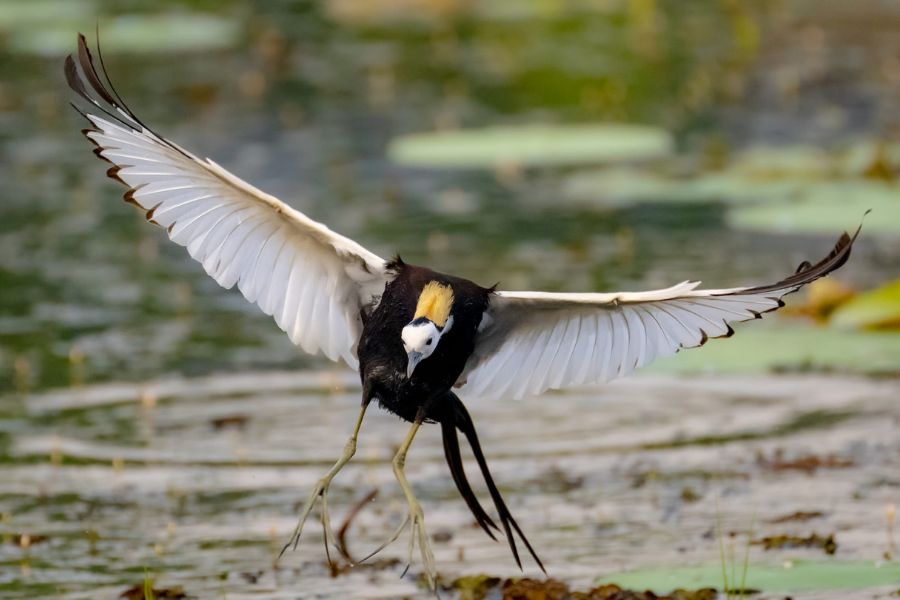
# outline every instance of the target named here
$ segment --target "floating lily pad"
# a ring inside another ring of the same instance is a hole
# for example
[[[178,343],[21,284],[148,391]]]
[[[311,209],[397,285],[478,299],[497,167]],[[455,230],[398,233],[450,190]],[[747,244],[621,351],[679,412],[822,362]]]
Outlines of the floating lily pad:
[[[833,328],[793,326],[764,326],[755,322],[737,327],[736,335],[726,340],[710,340],[704,347],[683,350],[674,356],[663,359],[649,367],[648,371],[674,373],[757,373],[786,371],[843,372],[866,374],[900,373],[900,333],[848,331]]]
[[[873,328],[889,328],[900,327],[900,279],[856,297],[843,304],[832,313],[831,323],[840,327]]]
[[[101,31],[102,47],[106,52],[171,53],[218,50],[231,47],[238,41],[241,31],[237,21],[215,16],[185,13],[171,13],[156,15],[130,15],[117,17],[103,21]],[[43,25],[13,30],[8,33],[8,43],[11,50],[21,53],[52,57],[71,52],[74,48],[76,30],[93,30],[93,22],[77,19],[70,21],[52,21]]]
[[[572,11],[572,6],[553,0],[493,0],[489,2],[480,2],[472,3],[471,8],[475,17],[480,21],[496,21],[509,22],[553,18]]]
[[[643,203],[719,203],[741,206],[733,212],[732,221],[738,227],[749,229],[821,232],[850,227],[866,209],[872,208],[886,215],[871,230],[900,232],[900,186],[891,182],[890,164],[900,163],[900,151],[891,146],[860,145],[830,152],[811,147],[754,147],[734,157],[724,169],[710,173],[679,174],[613,166],[571,174],[563,183],[563,199],[580,205],[614,207]],[[881,156],[881,173],[877,178],[871,174],[873,160]]]
[[[95,14],[95,3],[88,0],[30,0],[26,2],[4,2],[0,7],[0,28],[9,29],[26,26],[32,26],[50,21],[60,22],[69,19],[85,18]]]
[[[391,160],[403,165],[412,166],[466,168],[493,168],[499,165],[513,164],[528,167],[597,164],[652,159],[666,156],[672,149],[672,137],[663,130],[649,126],[614,124],[556,126],[544,125],[514,126],[415,134],[399,137],[391,142],[387,150]]]
[[[675,178],[636,169],[622,168],[607,168],[576,173],[567,177],[563,184],[563,198],[571,203],[609,207],[619,207],[645,203],[718,203],[733,204],[762,202],[793,197],[801,193],[806,182],[795,180],[755,180],[737,172],[723,172],[692,178]]]
[[[749,565],[745,583],[746,587],[772,593],[820,590],[858,590],[893,585],[900,581],[900,564],[894,563],[811,561],[793,561],[781,566],[773,566],[754,564]],[[600,578],[597,583],[614,583],[623,587],[648,588],[660,594],[680,587],[721,587],[723,583],[722,574],[723,567],[719,563],[692,567],[678,567],[641,570]]]
[[[386,27],[419,24],[431,27],[440,25],[450,19],[467,12],[469,8],[467,3],[458,1],[442,2],[434,2],[427,0],[368,0],[361,2],[354,0],[329,0],[323,3],[329,17],[345,26],[363,27],[370,26]]]
[[[752,147],[741,153],[732,164],[729,170],[742,175],[746,178],[760,181],[790,178],[790,179],[813,178],[820,180],[823,178],[833,176],[840,171],[841,165],[838,155],[827,152],[818,147],[801,145],[777,146],[760,145]]]
[[[729,225],[736,228],[772,232],[834,233],[838,231],[852,229],[858,224],[867,210],[872,209],[872,215],[865,220],[864,233],[871,233],[900,235],[900,187],[884,183],[844,181],[840,182],[807,185],[800,196],[789,202],[769,202],[756,205],[735,207],[730,210],[727,217]]]
[[[562,198],[571,203],[608,207],[622,207],[638,203],[670,201],[691,201],[693,195],[688,188],[689,184],[672,180],[640,170],[627,168],[609,168],[575,173],[565,179],[562,185]],[[711,198],[695,198],[700,201],[711,201]]]

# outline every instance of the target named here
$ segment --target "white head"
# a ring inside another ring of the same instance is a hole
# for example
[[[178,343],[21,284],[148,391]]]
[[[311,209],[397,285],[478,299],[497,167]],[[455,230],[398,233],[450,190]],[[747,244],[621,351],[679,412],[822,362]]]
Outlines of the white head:
[[[425,286],[420,294],[413,320],[402,329],[401,336],[404,348],[407,353],[407,377],[411,378],[414,370],[419,363],[430,356],[437,347],[443,335],[447,333],[452,326],[453,318],[450,314],[453,301],[452,287],[436,282],[430,282]]]

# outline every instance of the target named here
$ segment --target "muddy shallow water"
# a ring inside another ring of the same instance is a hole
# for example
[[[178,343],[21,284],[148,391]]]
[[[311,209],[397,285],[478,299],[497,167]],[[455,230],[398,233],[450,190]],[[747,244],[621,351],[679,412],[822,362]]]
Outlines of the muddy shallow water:
[[[151,575],[157,587],[182,586],[187,593],[202,598],[357,598],[432,597],[418,585],[419,562],[400,580],[406,553],[406,536],[384,551],[376,563],[330,576],[317,523],[310,523],[298,548],[273,569],[273,558],[293,526],[296,506],[340,451],[358,406],[354,376],[343,372],[222,375],[208,378],[153,381],[138,385],[113,384],[32,395],[21,399],[21,417],[1,421],[8,457],[0,467],[0,499],[5,543],[0,544],[0,594],[5,598],[112,598]],[[778,565],[799,558],[879,561],[888,549],[885,511],[900,487],[900,381],[815,376],[758,378],[718,377],[684,379],[645,376],[603,387],[512,403],[470,403],[488,459],[512,509],[553,575],[583,590],[597,577],[646,566],[719,562],[717,518],[727,543],[742,555],[748,539],[784,534],[834,536],[838,547],[832,558],[819,549],[764,550],[752,545],[751,561]],[[463,574],[520,575],[504,542],[492,542],[476,526],[448,476],[437,427],[426,427],[416,440],[408,464],[409,477],[423,502],[441,576],[446,583]],[[365,422],[358,456],[336,480],[329,501],[337,527],[352,506],[374,489],[379,495],[358,514],[346,536],[350,553],[360,556],[384,541],[406,509],[388,462],[406,427],[394,418],[373,409]],[[872,598],[875,592],[838,592],[792,593],[794,598]],[[771,522],[799,511],[823,513],[806,521]],[[527,575],[541,575],[533,563],[525,562]],[[35,541],[22,549],[19,534]]]

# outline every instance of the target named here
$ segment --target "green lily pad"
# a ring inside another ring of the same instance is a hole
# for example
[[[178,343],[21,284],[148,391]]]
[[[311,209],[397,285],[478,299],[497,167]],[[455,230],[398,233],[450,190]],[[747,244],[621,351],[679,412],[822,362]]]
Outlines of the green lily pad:
[[[648,126],[617,124],[555,126],[539,125],[491,127],[480,129],[414,134],[400,137],[389,143],[388,156],[396,163],[408,166],[464,168],[493,168],[499,165],[512,164],[527,167],[597,164],[652,159],[668,155],[672,151],[672,137],[663,130]]]
[[[553,0],[493,0],[489,2],[477,2],[472,4],[471,8],[476,19],[480,21],[496,21],[509,22],[553,18],[572,10],[572,6]]]
[[[196,51],[212,51],[232,47],[239,39],[241,29],[237,21],[216,16],[186,13],[170,13],[155,15],[127,15],[104,20],[101,29],[102,48],[107,52],[132,52],[146,54],[174,53]],[[92,31],[94,27],[93,20],[75,19],[70,21],[54,21],[8,32],[9,49],[19,53],[53,57],[71,52],[75,46],[75,31]]]
[[[753,204],[769,202],[782,202],[803,198],[810,186],[843,173],[839,157],[816,148],[803,146],[778,147],[762,146],[749,149],[734,157],[725,169],[714,172],[675,176],[662,172],[655,173],[645,170],[612,167],[574,173],[565,179],[563,186],[563,198],[581,204],[617,207],[643,203],[700,203]]]
[[[742,175],[746,178],[759,180],[816,178],[820,180],[825,177],[833,176],[839,167],[836,156],[814,146],[797,145],[781,146],[760,145],[749,148],[738,156],[729,169]]]
[[[879,151],[890,164],[900,163],[900,152],[892,146],[879,146],[869,143],[829,152],[813,147],[800,146],[778,147],[763,146],[751,148],[735,156],[723,170],[707,173],[681,174],[674,176],[663,169],[656,172],[636,168],[608,167],[574,173],[563,181],[563,198],[571,203],[587,206],[618,207],[644,203],[718,203],[741,206],[732,213],[732,223],[744,229],[826,232],[852,227],[866,209],[873,208],[886,214],[884,221],[874,225],[873,231],[900,231],[900,186],[863,177]]]
[[[811,561],[793,561],[781,566],[751,564],[748,569],[745,584],[746,589],[756,589],[771,593],[822,590],[857,590],[887,586],[896,586],[900,580],[900,564],[894,563]],[[596,583],[613,583],[626,588],[649,589],[657,593],[666,593],[677,588],[723,587],[722,564],[710,564],[700,566],[651,569],[627,572],[598,579]],[[742,564],[738,569],[738,585],[742,574]]]
[[[893,327],[900,326],[900,279],[860,295],[843,304],[832,313],[830,322],[839,327],[870,328]]]
[[[736,171],[728,171],[692,178],[675,178],[631,168],[606,168],[575,173],[566,178],[562,187],[564,200],[582,206],[620,207],[644,203],[714,203],[735,204],[764,202],[776,199],[790,198],[799,194],[807,183],[799,180],[758,180]]]
[[[900,333],[890,332],[850,331],[824,327],[778,326],[750,323],[736,327],[736,334],[730,339],[710,340],[704,347],[682,350],[676,355],[656,362],[648,368],[648,372],[681,374],[696,373],[760,373],[780,371],[830,371],[865,374],[900,373]]]
[[[730,226],[740,229],[773,232],[833,233],[854,228],[867,210],[872,209],[872,215],[865,220],[863,234],[875,234],[900,235],[900,187],[885,183],[844,181],[831,183],[811,184],[805,187],[793,201],[771,202],[731,208],[727,216],[727,221]]]
[[[96,14],[95,3],[89,0],[30,0],[26,2],[5,2],[0,5],[0,29],[9,30],[21,27],[30,27],[50,21],[59,22],[73,19],[86,18]]]

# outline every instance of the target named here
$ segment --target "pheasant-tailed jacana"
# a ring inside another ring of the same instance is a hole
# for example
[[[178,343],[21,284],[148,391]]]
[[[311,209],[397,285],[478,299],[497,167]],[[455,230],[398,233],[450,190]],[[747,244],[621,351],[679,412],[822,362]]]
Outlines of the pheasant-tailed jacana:
[[[313,488],[287,547],[298,542],[304,522],[320,498],[326,544],[335,542],[325,506],[330,482],[354,454],[364,415],[372,400],[412,424],[393,460],[393,470],[408,502],[408,516],[387,543],[395,540],[411,521],[410,554],[418,542],[427,577],[433,585],[436,572],[420,506],[403,472],[406,455],[422,422],[439,422],[451,476],[478,523],[492,538],[498,527],[475,497],[464,472],[457,431],[465,435],[484,478],[515,561],[520,565],[514,531],[543,570],[540,560],[508,510],[490,474],[470,416],[454,389],[468,397],[513,399],[567,386],[606,381],[626,374],[656,358],[704,344],[710,338],[731,336],[730,322],[748,321],[783,306],[781,297],[845,264],[856,236],[843,233],[831,252],[815,265],[804,261],[793,275],[771,285],[713,290],[697,289],[698,282],[684,282],[665,289],[641,292],[589,293],[512,292],[483,287],[468,280],[403,262],[399,257],[387,261],[236,177],[209,159],[199,158],[145,125],[122,100],[106,75],[101,56],[99,73],[83,36],[79,36],[76,58],[66,57],[65,71],[70,87],[92,105],[93,113],[82,113],[92,126],[83,132],[96,147],[95,154],[113,164],[106,173],[129,188],[123,197],[146,213],[147,220],[165,229],[225,289],[236,285],[246,299],[259,305],[304,350],[358,367],[362,384],[361,410],[341,457]]]

